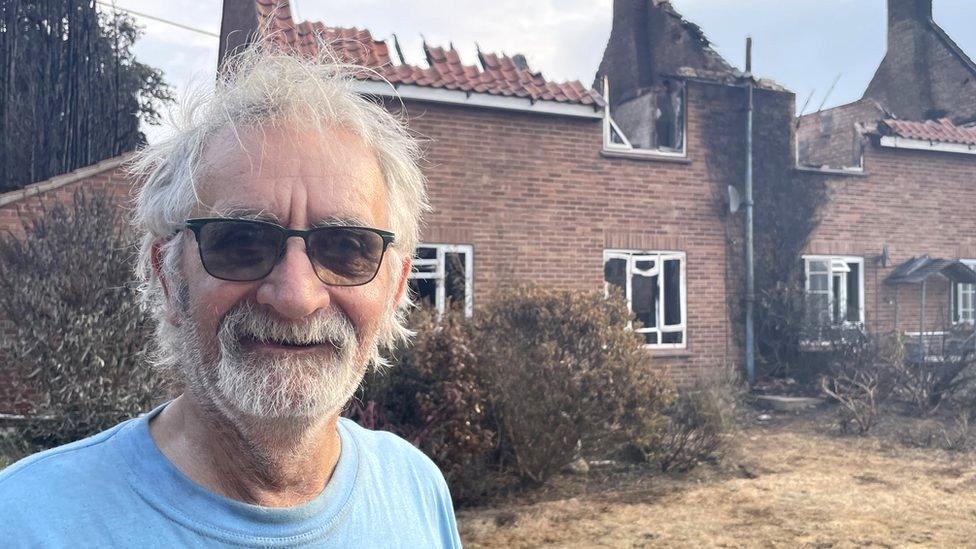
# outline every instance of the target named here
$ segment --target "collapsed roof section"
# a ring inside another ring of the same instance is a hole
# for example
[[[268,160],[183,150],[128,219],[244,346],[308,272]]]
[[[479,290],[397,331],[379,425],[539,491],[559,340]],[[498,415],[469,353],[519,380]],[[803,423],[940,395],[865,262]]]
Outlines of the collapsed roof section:
[[[799,164],[810,167],[840,169],[860,168],[865,137],[876,137],[881,146],[976,154],[973,123],[976,118],[976,65],[932,18],[932,0],[888,0],[887,52],[861,99],[853,103],[802,116],[798,122],[797,143]]]
[[[402,90],[404,86],[459,92],[470,98],[471,94],[484,94],[490,96],[525,99],[527,103],[546,102],[589,107],[592,114],[603,105],[602,95],[576,81],[560,83],[547,80],[542,74],[531,69],[523,55],[512,56],[478,52],[480,66],[464,64],[452,44],[448,49],[423,43],[426,67],[406,63],[395,37],[392,45],[386,41],[376,39],[366,29],[330,27],[321,22],[294,22],[288,0],[250,0],[241,3],[225,0],[221,32],[220,63],[227,54],[255,39],[265,39],[303,55],[317,56],[322,43],[332,48],[339,61],[368,68],[357,75],[357,79],[376,84],[371,91],[383,96],[383,89],[393,92],[389,85]],[[419,93],[418,97],[446,97]]]

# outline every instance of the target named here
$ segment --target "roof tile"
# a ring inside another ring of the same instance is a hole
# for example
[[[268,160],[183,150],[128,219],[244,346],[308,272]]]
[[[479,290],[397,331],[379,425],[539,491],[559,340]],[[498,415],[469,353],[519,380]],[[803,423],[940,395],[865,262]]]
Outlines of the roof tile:
[[[313,56],[318,54],[317,35],[332,45],[340,61],[363,66],[373,70],[356,77],[371,80],[384,79],[393,85],[402,84],[467,91],[495,95],[526,97],[531,99],[588,105],[599,107],[605,103],[599,93],[585,87],[578,81],[560,83],[549,81],[540,73],[532,71],[522,55],[512,56],[479,52],[480,67],[473,65],[464,65],[453,45],[448,49],[424,43],[424,51],[429,66],[425,68],[410,64],[394,65],[390,55],[390,46],[384,41],[376,40],[367,29],[329,27],[320,22],[304,22],[297,24],[293,21],[288,0],[254,0],[257,4],[257,10],[260,18],[259,25],[268,40],[306,55]]]
[[[891,135],[905,138],[936,142],[976,145],[976,127],[963,127],[954,125],[948,118],[938,120],[916,121],[911,121],[895,119],[885,119],[879,125],[879,129],[883,135]]]

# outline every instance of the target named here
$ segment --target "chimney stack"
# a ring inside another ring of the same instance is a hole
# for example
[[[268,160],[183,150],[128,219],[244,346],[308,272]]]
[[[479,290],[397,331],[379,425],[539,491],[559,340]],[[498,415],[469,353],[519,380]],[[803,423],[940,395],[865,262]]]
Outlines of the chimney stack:
[[[900,33],[904,33],[907,28],[915,24],[924,23],[932,19],[933,0],[887,0],[888,16],[888,26],[887,30],[888,46],[890,51],[894,39]]]

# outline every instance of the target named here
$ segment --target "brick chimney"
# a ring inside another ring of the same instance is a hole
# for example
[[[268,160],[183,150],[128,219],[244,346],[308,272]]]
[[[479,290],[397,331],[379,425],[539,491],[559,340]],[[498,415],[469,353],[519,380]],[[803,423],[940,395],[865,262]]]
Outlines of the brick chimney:
[[[889,51],[898,44],[899,37],[910,32],[915,25],[928,22],[932,19],[932,10],[933,0],[887,0],[888,16],[887,40]]]

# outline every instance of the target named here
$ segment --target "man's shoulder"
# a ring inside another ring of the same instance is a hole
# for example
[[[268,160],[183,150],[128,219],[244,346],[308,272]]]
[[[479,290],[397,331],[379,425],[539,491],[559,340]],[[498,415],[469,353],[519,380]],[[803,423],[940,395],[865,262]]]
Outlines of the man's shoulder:
[[[378,466],[382,469],[396,470],[405,472],[409,471],[420,478],[435,482],[439,484],[444,482],[442,473],[435,463],[426,455],[414,445],[393,433],[386,431],[367,429],[346,418],[340,418],[343,427],[353,438],[359,449],[362,460]]]
[[[112,440],[128,422],[124,422],[105,431],[80,440],[31,455],[20,460],[0,472],[0,507],[15,505],[20,498],[29,497],[35,502],[46,494],[59,494],[58,498],[67,498],[84,485],[103,480],[106,475],[116,476],[120,474],[119,467],[121,459],[109,449]]]

